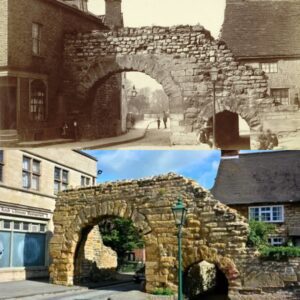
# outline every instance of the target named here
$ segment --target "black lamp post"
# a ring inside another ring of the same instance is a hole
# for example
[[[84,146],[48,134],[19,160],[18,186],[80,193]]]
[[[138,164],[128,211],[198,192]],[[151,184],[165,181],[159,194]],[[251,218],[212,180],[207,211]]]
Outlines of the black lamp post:
[[[218,77],[218,70],[216,67],[212,67],[210,74],[211,80],[213,84],[213,148],[216,149],[216,94],[215,96],[216,88],[216,84]]]
[[[182,289],[183,291],[182,274],[182,255],[181,251],[182,245],[182,227],[183,227],[185,223],[187,210],[184,205],[181,199],[179,197],[176,204],[176,205],[172,207],[172,211],[174,216],[176,227],[177,225],[178,231],[178,236],[177,234],[178,240],[178,300],[183,300],[183,294]]]

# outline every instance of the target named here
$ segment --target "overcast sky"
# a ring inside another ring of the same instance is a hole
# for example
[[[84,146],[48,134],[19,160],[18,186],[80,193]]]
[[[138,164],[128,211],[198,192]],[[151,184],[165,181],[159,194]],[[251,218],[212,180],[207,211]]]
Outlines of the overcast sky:
[[[143,0],[122,0],[122,8],[125,26],[130,27],[150,26],[153,25],[168,26],[184,24],[194,25],[199,23],[209,30],[214,37],[218,36],[223,22],[225,5],[225,0]],[[158,83],[142,73],[131,72],[127,74],[127,78],[134,82],[135,86],[139,89],[147,86],[153,90],[162,88]],[[89,10],[95,14],[100,15],[105,13],[105,0],[89,0]]]
[[[167,26],[185,24],[194,25],[199,23],[211,32],[213,36],[217,37],[223,22],[225,5],[225,0],[122,0],[122,8],[125,26],[131,27],[135,27],[156,25]],[[89,10],[96,14],[104,14],[105,10],[105,0],[89,0]]]

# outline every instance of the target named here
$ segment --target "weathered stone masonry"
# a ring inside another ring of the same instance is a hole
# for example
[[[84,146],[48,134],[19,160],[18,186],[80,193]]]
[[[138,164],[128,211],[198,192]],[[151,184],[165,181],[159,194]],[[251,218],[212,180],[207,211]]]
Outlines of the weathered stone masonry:
[[[228,280],[231,293],[242,286],[244,274],[240,272],[240,262],[250,257],[246,245],[248,226],[244,218],[228,207],[215,200],[210,193],[191,180],[186,179],[175,174],[168,175],[146,179],[102,184],[91,188],[82,188],[61,193],[57,202],[54,217],[55,228],[53,237],[50,243],[50,254],[52,258],[52,264],[50,268],[51,281],[57,284],[72,285],[74,277],[75,253],[81,239],[83,230],[90,229],[100,221],[102,217],[113,216],[131,218],[136,226],[144,233],[146,248],[146,288],[148,292],[159,286],[168,286],[176,290],[177,277],[176,268],[177,244],[176,229],[171,209],[178,196],[182,197],[188,209],[187,221],[183,235],[183,266],[185,270],[193,264],[205,260],[215,264],[224,273]]]
[[[252,148],[257,148],[255,141],[255,136],[261,124],[259,116],[258,107],[267,96],[267,83],[265,75],[261,70],[241,65],[235,59],[232,53],[223,42],[214,39],[201,25],[191,26],[125,28],[114,31],[95,31],[88,33],[67,34],[65,38],[64,58],[65,82],[65,91],[67,98],[71,99],[74,106],[86,105],[92,96],[92,90],[107,78],[114,74],[124,71],[136,71],[143,72],[159,82],[163,87],[170,100],[171,124],[172,135],[171,139],[173,144],[197,144],[196,136],[206,120],[212,117],[212,84],[209,73],[213,65],[219,69],[218,81],[216,87],[217,105],[216,109],[217,113],[227,110],[238,114],[247,121],[251,129],[252,135]],[[89,124],[89,128],[93,128],[94,124]]]

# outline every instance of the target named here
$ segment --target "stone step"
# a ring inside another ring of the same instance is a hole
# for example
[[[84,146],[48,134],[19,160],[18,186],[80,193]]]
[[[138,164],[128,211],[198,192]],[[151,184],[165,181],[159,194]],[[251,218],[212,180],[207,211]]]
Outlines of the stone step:
[[[17,130],[14,130],[10,129],[8,130],[0,130],[0,147],[3,147],[15,145],[18,141],[18,135]]]

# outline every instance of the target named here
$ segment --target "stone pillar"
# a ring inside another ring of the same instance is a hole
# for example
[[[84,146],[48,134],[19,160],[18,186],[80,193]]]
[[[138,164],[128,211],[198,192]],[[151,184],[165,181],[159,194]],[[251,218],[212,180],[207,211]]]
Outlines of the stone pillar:
[[[106,7],[105,20],[105,24],[112,29],[122,28],[123,26],[123,17],[121,8],[121,4],[122,0],[105,0]]]

